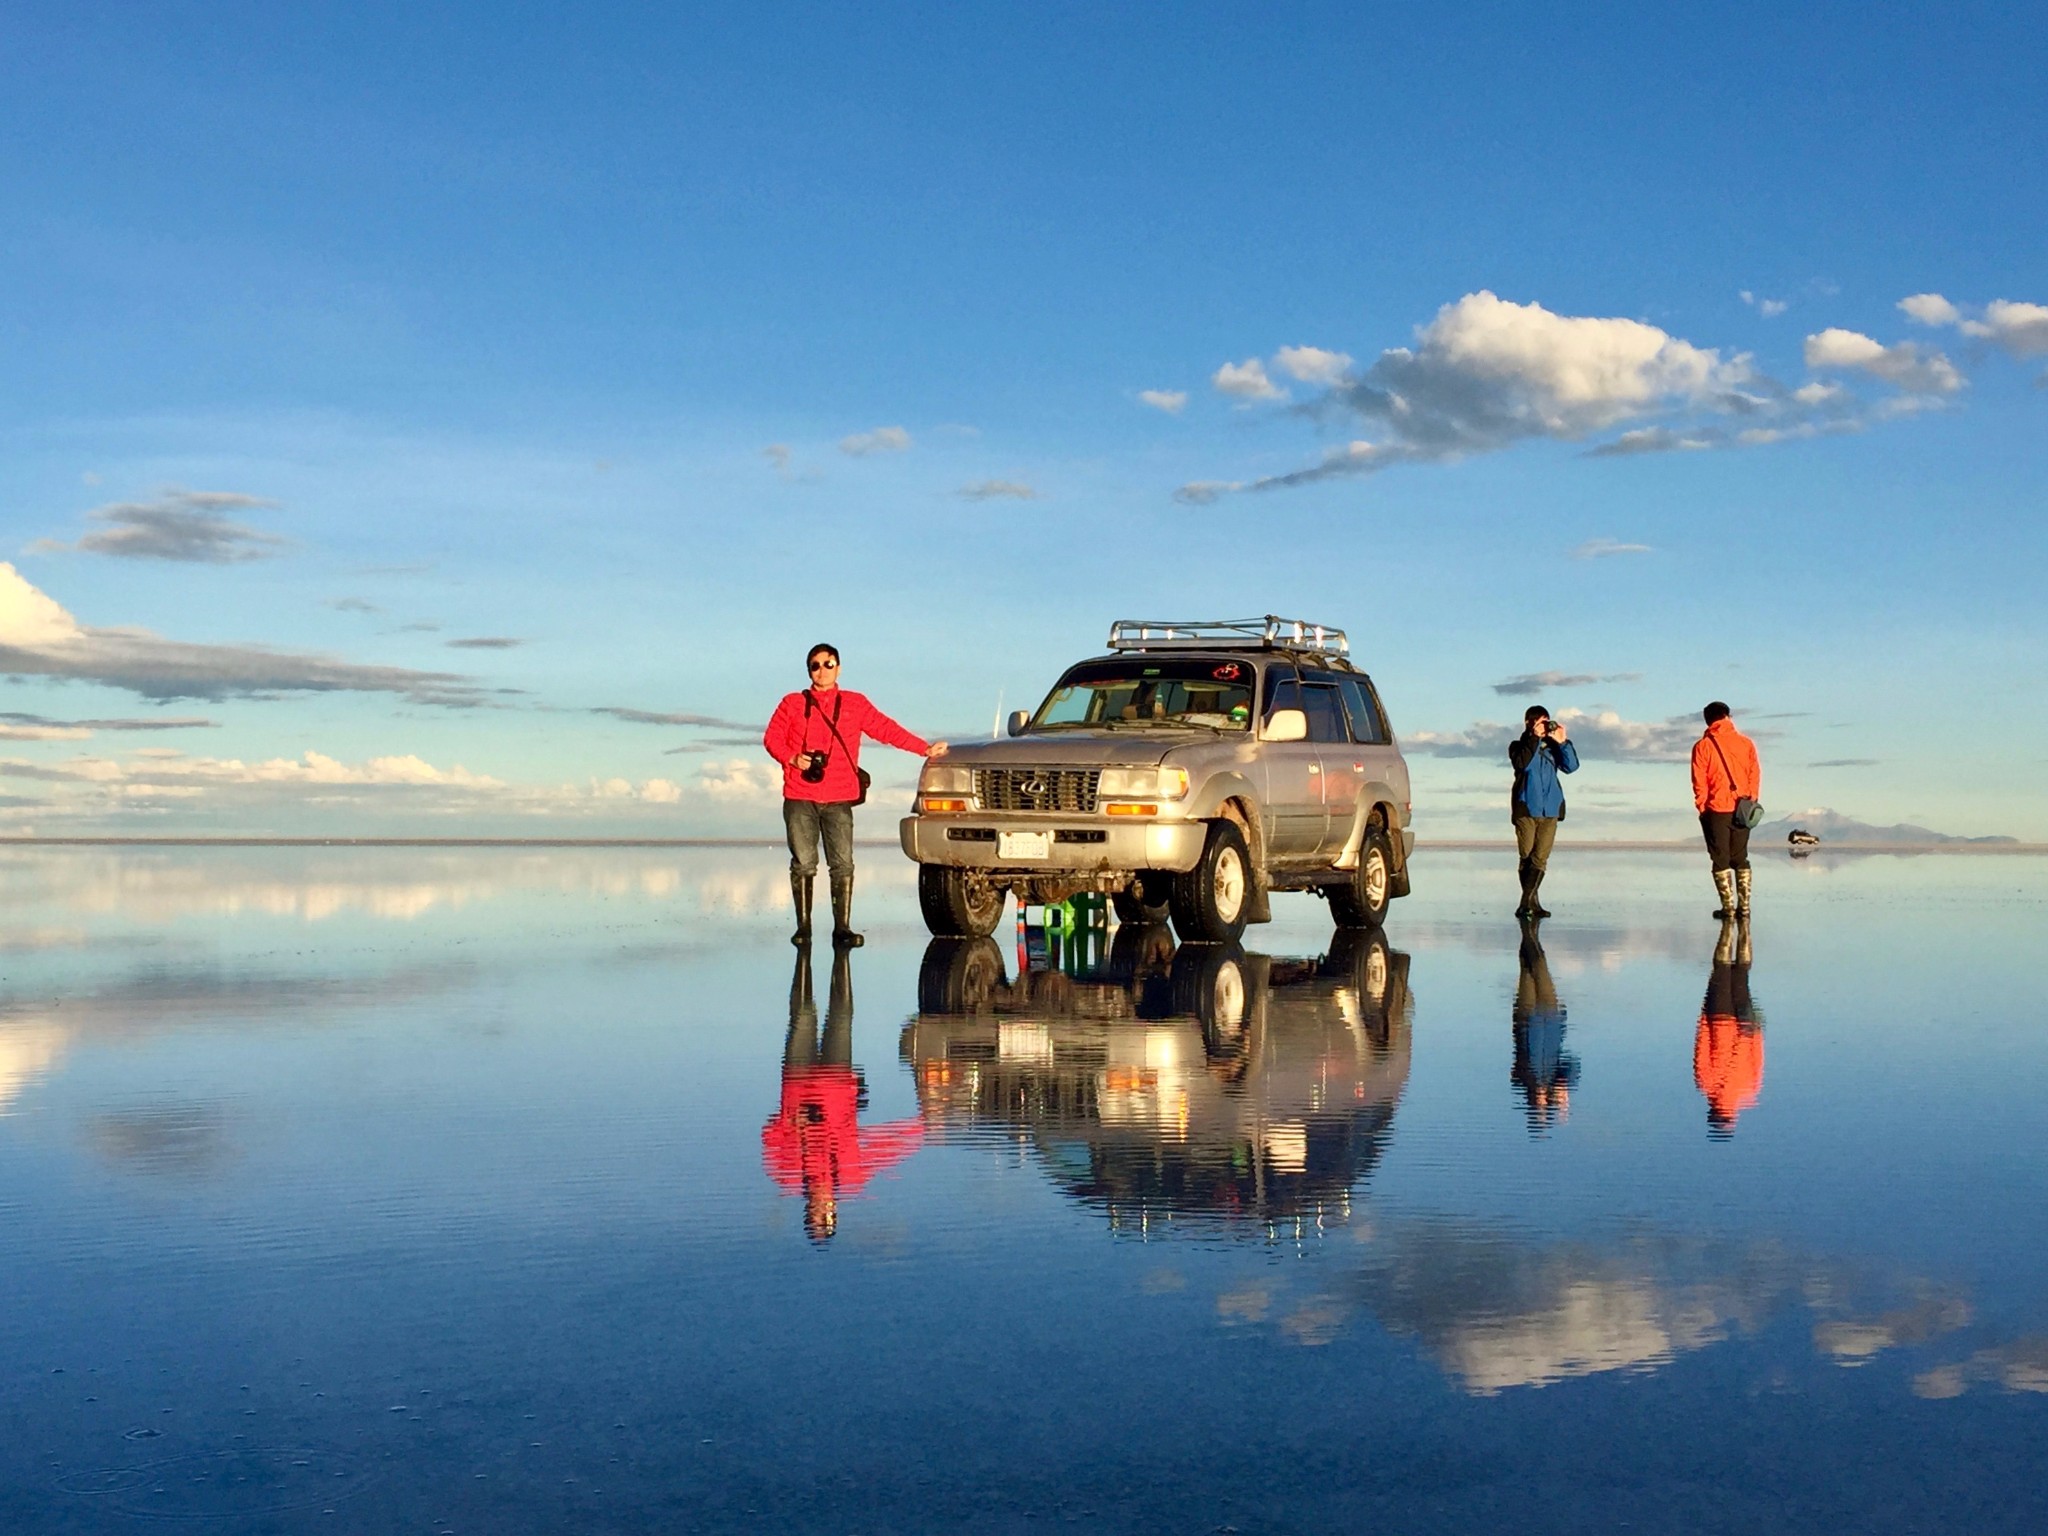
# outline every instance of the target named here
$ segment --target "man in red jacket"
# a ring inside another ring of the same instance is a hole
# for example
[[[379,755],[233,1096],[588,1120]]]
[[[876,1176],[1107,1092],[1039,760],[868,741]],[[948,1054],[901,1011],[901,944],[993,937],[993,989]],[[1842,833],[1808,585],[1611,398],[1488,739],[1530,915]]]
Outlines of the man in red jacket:
[[[764,747],[783,770],[783,812],[791,857],[790,873],[797,925],[791,941],[800,946],[810,943],[813,893],[821,836],[828,866],[836,948],[858,947],[865,939],[849,927],[854,877],[852,806],[865,794],[858,775],[858,752],[863,735],[924,757],[944,756],[946,742],[926,743],[883,714],[865,696],[839,687],[840,656],[835,646],[819,643],[807,653],[810,687],[782,698],[764,732]]]
[[[1693,792],[1721,906],[1713,916],[1749,918],[1751,899],[1751,871],[1747,855],[1749,828],[1734,817],[1737,798],[1760,799],[1760,762],[1754,742],[1734,728],[1728,704],[1716,700],[1704,708],[1705,731],[1691,752],[1691,776]]]

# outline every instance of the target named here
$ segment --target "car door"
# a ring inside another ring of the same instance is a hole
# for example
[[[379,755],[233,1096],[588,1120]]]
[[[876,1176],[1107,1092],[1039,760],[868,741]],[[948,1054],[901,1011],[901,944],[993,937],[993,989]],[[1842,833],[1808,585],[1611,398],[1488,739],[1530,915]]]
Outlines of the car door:
[[[1324,860],[1334,859],[1350,836],[1360,793],[1368,779],[1366,750],[1354,740],[1348,699],[1342,685],[1350,680],[1336,673],[1308,672],[1304,677],[1310,739],[1318,743],[1327,823],[1319,854]]]
[[[1300,862],[1312,858],[1323,840],[1327,818],[1322,787],[1321,748],[1313,739],[1293,742],[1262,742],[1259,749],[1264,774],[1269,858],[1277,862]],[[1266,674],[1266,700],[1261,713],[1262,724],[1280,709],[1308,709],[1300,680],[1290,668],[1276,666]]]

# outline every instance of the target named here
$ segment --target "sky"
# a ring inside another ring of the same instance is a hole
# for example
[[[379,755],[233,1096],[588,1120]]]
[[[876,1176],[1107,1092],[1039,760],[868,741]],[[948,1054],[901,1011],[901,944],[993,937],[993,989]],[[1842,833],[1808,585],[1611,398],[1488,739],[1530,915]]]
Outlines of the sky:
[[[920,735],[971,740],[1101,646],[1111,620],[1283,614],[1347,628],[1410,758],[1421,837],[1506,836],[1505,744],[1527,703],[1544,702],[1581,741],[1569,834],[1593,839],[1687,836],[1686,756],[1705,701],[1724,698],[1762,746],[1768,808],[2048,841],[2044,496],[2048,453],[2048,15],[1969,3],[1918,11],[1740,4],[1670,16],[1637,7],[1377,6],[358,4],[14,7],[0,77],[0,835],[746,836],[776,831],[778,788],[757,733],[818,639],[843,649],[846,681]],[[879,789],[862,834],[887,837],[916,761],[871,746]]]

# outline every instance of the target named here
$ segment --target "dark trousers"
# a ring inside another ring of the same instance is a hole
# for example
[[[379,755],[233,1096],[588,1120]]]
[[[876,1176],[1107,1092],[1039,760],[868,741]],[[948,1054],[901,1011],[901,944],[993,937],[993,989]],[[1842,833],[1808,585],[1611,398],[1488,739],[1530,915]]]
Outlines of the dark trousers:
[[[1699,816],[1703,836],[1712,861],[1712,869],[1717,872],[1726,869],[1744,870],[1750,867],[1747,855],[1750,829],[1737,822],[1731,811],[1704,811]]]
[[[822,837],[827,866],[834,876],[850,878],[853,872],[853,809],[850,803],[823,803],[784,799],[783,810],[787,839],[791,854],[790,871],[795,875],[814,876],[818,866],[818,847]]]

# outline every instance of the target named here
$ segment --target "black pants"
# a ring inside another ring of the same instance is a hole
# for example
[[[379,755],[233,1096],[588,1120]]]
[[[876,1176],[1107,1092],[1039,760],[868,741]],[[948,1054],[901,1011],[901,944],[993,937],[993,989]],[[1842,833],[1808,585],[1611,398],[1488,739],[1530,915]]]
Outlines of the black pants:
[[[1750,829],[1736,821],[1731,811],[1704,811],[1699,816],[1703,836],[1712,861],[1712,869],[1717,872],[1726,869],[1744,870],[1750,867],[1747,855]]]

